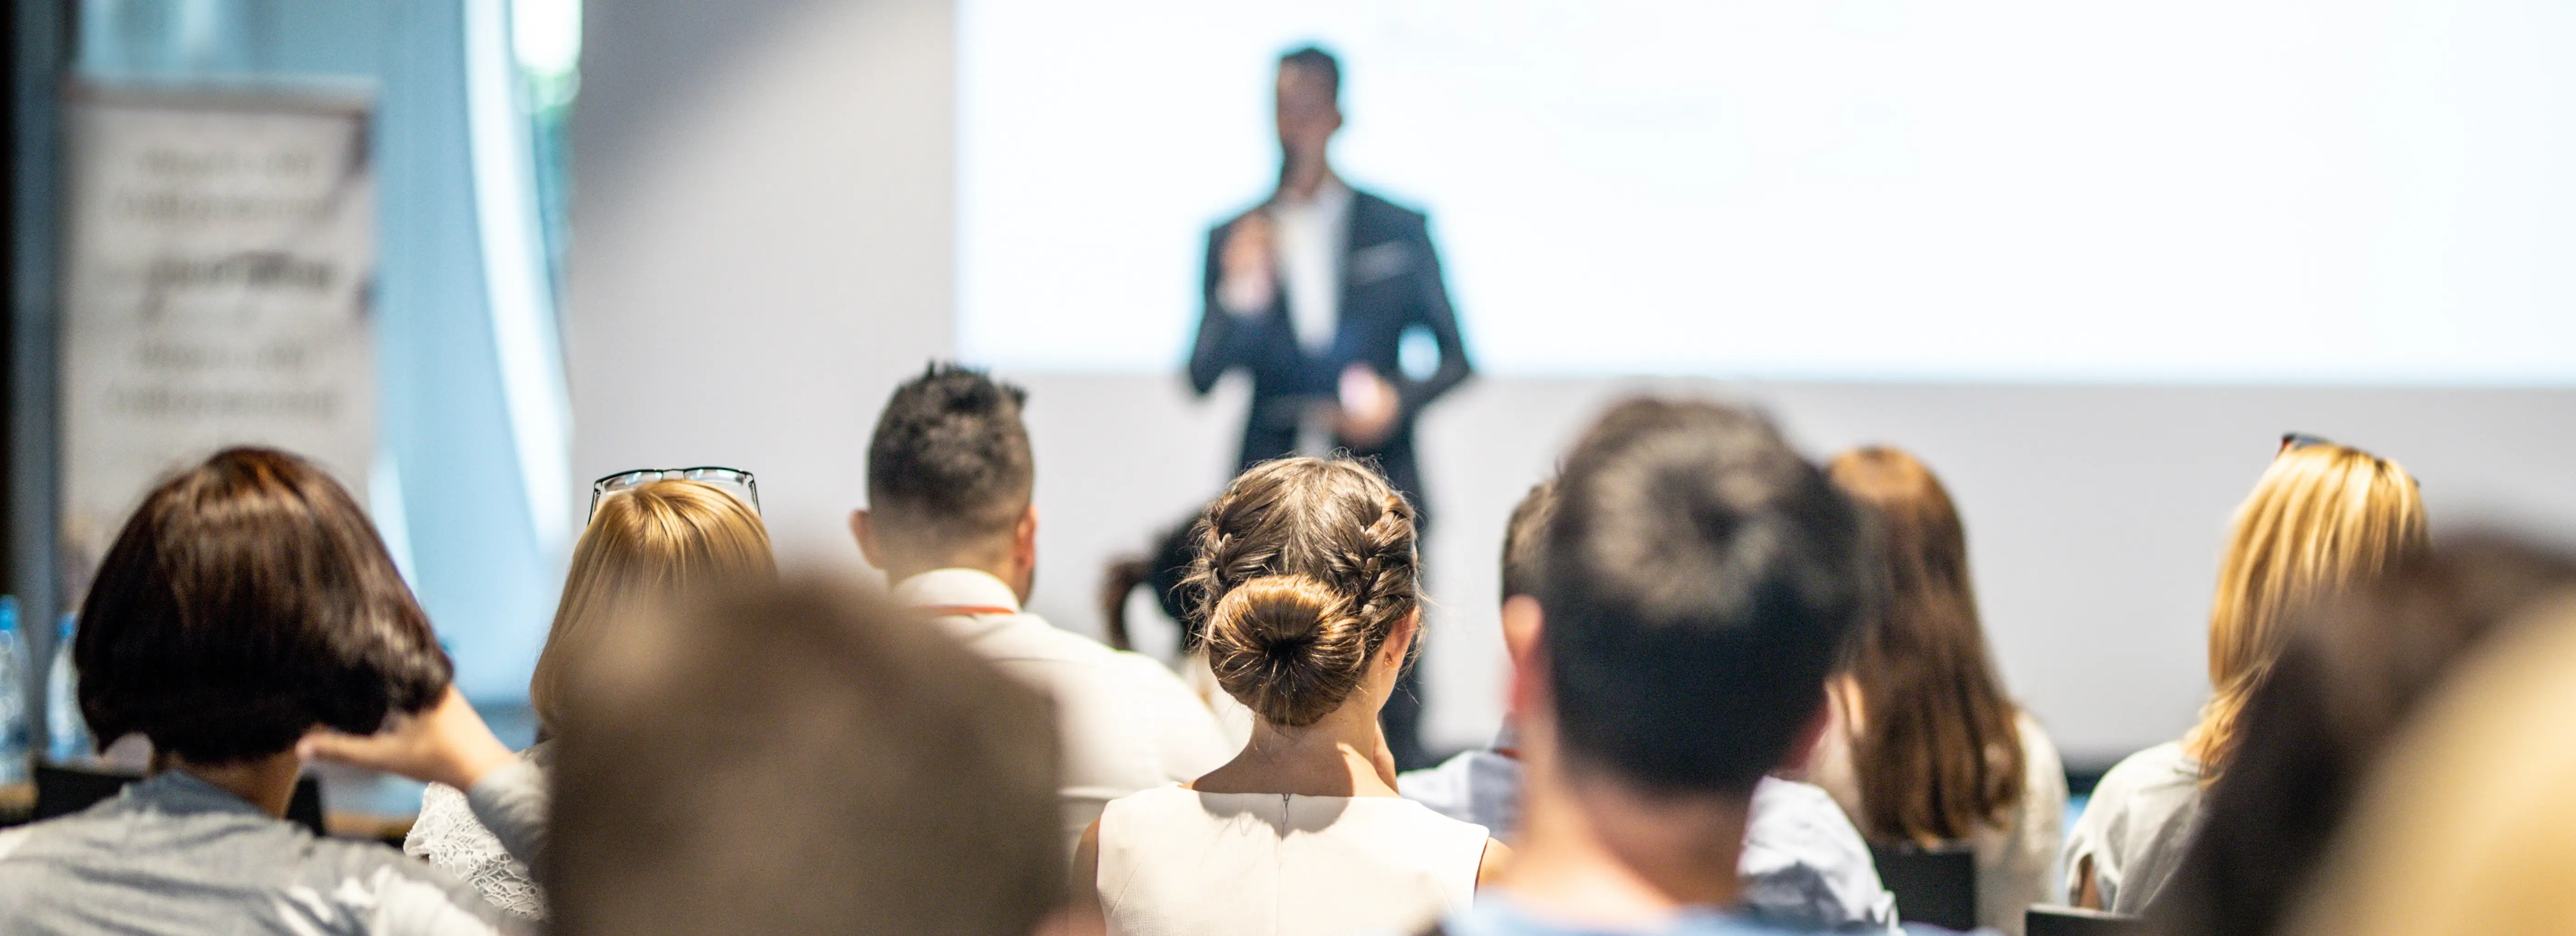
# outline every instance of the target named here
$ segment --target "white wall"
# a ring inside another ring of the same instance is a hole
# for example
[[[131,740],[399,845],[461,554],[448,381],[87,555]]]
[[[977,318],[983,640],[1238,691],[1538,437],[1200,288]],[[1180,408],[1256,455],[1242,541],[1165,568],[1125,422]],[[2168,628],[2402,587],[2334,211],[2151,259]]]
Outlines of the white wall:
[[[842,518],[863,496],[864,445],[878,406],[901,376],[949,349],[952,185],[950,15],[944,3],[751,0],[714,4],[668,0],[589,4],[581,94],[574,126],[574,198],[566,332],[576,431],[573,465],[579,481],[634,467],[722,464],[755,470],[773,537],[787,553],[857,566]]]
[[[887,391],[953,342],[953,24],[940,0],[622,0],[590,6],[575,143],[576,187],[568,340],[576,413],[575,469],[584,478],[627,467],[722,463],[756,470],[773,531],[789,555],[857,569],[842,517],[862,500],[865,436]],[[1504,513],[1594,411],[1624,392],[1648,388],[1754,401],[1769,408],[1812,453],[1879,441],[1910,447],[1943,474],[1966,514],[1987,626],[2011,687],[2055,733],[2070,762],[2097,763],[2180,732],[2205,693],[2201,634],[2224,522],[2289,428],[2373,447],[2419,473],[2440,529],[2492,517],[2543,530],[2576,528],[2576,392],[2554,391],[2201,387],[1996,386],[1515,379],[1474,381],[1425,417],[1424,459],[1443,524],[1428,546],[1436,611],[1429,666],[1433,745],[1475,744],[1494,725],[1499,679],[1494,559]],[[1097,571],[1111,554],[1138,551],[1224,483],[1243,395],[1238,385],[1197,402],[1177,377],[1011,373],[1033,393],[1029,417],[1038,455],[1042,562],[1034,608],[1070,628],[1094,629]]]

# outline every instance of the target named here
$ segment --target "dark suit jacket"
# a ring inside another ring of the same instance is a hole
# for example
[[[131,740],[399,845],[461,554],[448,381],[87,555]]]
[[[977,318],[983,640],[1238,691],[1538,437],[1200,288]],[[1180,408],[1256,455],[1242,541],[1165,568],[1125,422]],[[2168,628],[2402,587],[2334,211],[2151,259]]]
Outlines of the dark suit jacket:
[[[1337,399],[1340,373],[1351,363],[1366,363],[1395,387],[1401,404],[1396,426],[1384,443],[1366,448],[1336,439],[1355,456],[1376,458],[1390,483],[1408,496],[1427,520],[1413,436],[1414,423],[1422,408],[1472,374],[1424,216],[1366,192],[1354,190],[1349,212],[1336,336],[1328,352],[1309,354],[1297,343],[1284,295],[1273,295],[1268,311],[1252,319],[1226,311],[1217,300],[1224,226],[1209,233],[1203,280],[1203,314],[1189,368],[1193,389],[1205,395],[1227,371],[1240,367],[1251,371],[1254,398],[1245,426],[1238,471],[1265,460],[1296,453],[1298,412],[1313,401]],[[1402,334],[1415,327],[1426,329],[1438,345],[1439,367],[1428,379],[1409,380],[1397,362]]]

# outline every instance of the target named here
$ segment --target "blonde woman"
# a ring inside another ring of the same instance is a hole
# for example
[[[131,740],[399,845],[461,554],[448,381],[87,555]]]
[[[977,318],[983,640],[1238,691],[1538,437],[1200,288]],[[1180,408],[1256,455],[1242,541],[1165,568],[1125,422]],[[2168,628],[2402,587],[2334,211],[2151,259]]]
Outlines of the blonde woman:
[[[2427,543],[2427,526],[2415,480],[2393,461],[2312,437],[2287,435],[2277,456],[2234,519],[2209,623],[2209,674],[2214,690],[2198,724],[2182,738],[2131,755],[2106,774],[2068,838],[2064,862],[2068,899],[2079,906],[2138,914],[2157,896],[2181,860],[2200,810],[2202,791],[2225,770],[2238,742],[2237,717],[2287,643],[2289,619],[2304,604],[2377,575]]]
[[[593,513],[576,547],[558,610],[530,682],[530,700],[538,721],[539,742],[520,755],[543,769],[549,761],[548,742],[561,722],[566,672],[614,631],[619,609],[701,583],[737,576],[771,576],[776,572],[768,536],[757,512],[748,473],[721,469],[688,469],[708,480],[687,480],[656,469],[609,476],[596,485]],[[470,812],[464,793],[435,783],[425,792],[422,812],[406,840],[404,850],[470,883],[498,908],[530,921],[545,919],[545,904],[526,864],[511,857]]]

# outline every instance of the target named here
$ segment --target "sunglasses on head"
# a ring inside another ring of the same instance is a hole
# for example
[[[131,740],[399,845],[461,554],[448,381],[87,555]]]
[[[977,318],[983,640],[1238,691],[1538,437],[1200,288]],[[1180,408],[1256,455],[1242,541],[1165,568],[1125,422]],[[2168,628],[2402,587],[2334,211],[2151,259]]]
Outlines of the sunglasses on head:
[[[760,505],[755,477],[750,471],[714,465],[688,468],[662,469],[638,469],[611,474],[593,481],[590,511],[594,515],[602,498],[651,483],[666,480],[686,480],[710,485],[740,500],[758,514]]]
[[[2285,433],[2281,436],[2279,447],[2276,451],[2276,458],[2293,450],[2316,446],[2334,446],[2346,448],[2370,458],[2384,465],[2387,460],[2368,452],[2341,445],[2318,435],[2294,431]],[[2420,489],[2421,482],[2409,473],[2407,477]]]

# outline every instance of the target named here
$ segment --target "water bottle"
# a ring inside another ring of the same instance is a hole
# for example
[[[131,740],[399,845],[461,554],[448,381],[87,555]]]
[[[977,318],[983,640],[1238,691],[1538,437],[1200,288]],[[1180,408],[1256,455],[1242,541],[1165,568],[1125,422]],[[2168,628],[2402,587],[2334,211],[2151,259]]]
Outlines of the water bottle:
[[[66,611],[59,619],[55,652],[48,677],[46,707],[48,744],[47,759],[59,763],[81,760],[92,754],[89,733],[80,709],[72,649],[77,614]]]
[[[0,785],[20,783],[29,779],[29,728],[26,709],[27,674],[31,667],[25,656],[19,626],[19,606],[14,596],[0,595]]]

